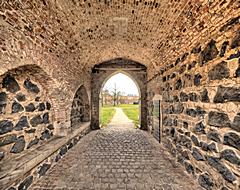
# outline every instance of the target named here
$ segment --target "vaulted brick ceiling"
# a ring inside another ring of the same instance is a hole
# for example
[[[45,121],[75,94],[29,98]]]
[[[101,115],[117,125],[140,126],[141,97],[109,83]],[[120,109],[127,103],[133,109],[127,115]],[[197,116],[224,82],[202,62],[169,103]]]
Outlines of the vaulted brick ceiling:
[[[98,0],[34,0],[12,1],[7,3],[1,2],[0,11],[4,14],[3,18],[16,29],[21,31],[35,43],[39,44],[50,54],[54,54],[62,61],[58,67],[63,69],[73,75],[83,69],[89,69],[94,65],[103,61],[120,57],[125,57],[139,62],[148,66],[150,77],[159,72],[160,66],[170,64],[187,49],[189,49],[197,45],[194,39],[202,38],[202,41],[206,41],[213,28],[220,26],[221,18],[226,17],[229,11],[233,11],[240,3],[235,0],[227,1],[195,0]],[[8,3],[13,4],[15,9],[10,8]],[[232,7],[226,11],[223,10],[230,6]]]

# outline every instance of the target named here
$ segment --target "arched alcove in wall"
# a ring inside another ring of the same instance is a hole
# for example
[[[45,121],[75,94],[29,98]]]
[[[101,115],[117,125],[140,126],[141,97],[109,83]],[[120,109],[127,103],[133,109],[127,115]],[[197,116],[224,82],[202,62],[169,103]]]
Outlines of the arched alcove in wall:
[[[49,75],[40,67],[36,65],[25,65],[12,69],[0,76],[0,134],[1,142],[0,151],[2,154],[1,161],[7,165],[8,161],[18,156],[25,155],[28,150],[26,149],[33,149],[48,142],[56,133],[54,124],[53,101],[50,94],[50,89],[52,89],[53,81]]]
[[[143,64],[127,59],[122,58],[119,58],[111,60],[95,65],[92,71],[92,78],[91,89],[92,87],[91,96],[92,115],[91,122],[91,128],[94,129],[99,129],[100,122],[99,117],[99,106],[100,108],[99,99],[99,95],[102,88],[105,83],[109,78],[117,73],[123,73],[131,78],[135,83],[138,88],[140,93],[139,94],[141,103],[140,110],[140,128],[143,129],[147,129],[147,74],[146,70],[147,68]]]
[[[73,100],[71,112],[71,127],[74,128],[79,127],[81,123],[88,122],[90,121],[90,107],[88,95],[86,90],[84,86],[82,85],[81,85],[76,92]]]

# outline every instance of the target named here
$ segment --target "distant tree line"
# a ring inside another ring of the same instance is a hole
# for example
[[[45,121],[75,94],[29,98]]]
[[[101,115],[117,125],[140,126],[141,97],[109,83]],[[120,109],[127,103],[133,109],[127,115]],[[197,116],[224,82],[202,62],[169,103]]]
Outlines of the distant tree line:
[[[119,90],[115,84],[113,90],[105,89],[101,91],[101,100],[102,106],[107,105],[111,105],[115,106],[121,104],[138,104],[139,102],[139,97],[135,95],[127,95],[123,92]]]

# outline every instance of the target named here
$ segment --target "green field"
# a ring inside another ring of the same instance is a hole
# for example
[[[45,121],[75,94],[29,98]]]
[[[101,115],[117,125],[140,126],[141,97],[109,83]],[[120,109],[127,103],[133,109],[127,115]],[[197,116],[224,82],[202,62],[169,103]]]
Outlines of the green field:
[[[114,107],[103,107],[101,108],[100,117],[102,127],[107,126],[108,123],[110,122],[114,115],[116,111]]]
[[[108,105],[101,108],[101,122],[102,126],[106,126],[111,120],[115,113],[115,107],[117,107],[123,108],[122,109],[125,114],[126,114],[129,119],[133,120],[136,126],[139,124],[139,105],[126,104],[122,104],[114,107]]]

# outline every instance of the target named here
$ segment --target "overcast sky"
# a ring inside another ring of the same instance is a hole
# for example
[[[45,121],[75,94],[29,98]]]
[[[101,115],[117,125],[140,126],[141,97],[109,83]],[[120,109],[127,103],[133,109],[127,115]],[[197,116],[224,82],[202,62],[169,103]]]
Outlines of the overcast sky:
[[[131,94],[135,95],[139,95],[139,93],[137,87],[132,79],[125,75],[121,73],[118,73],[110,78],[105,84],[103,88],[103,89],[107,89],[111,91],[115,88],[114,87],[115,83],[118,90],[119,91],[124,92],[126,95]]]

